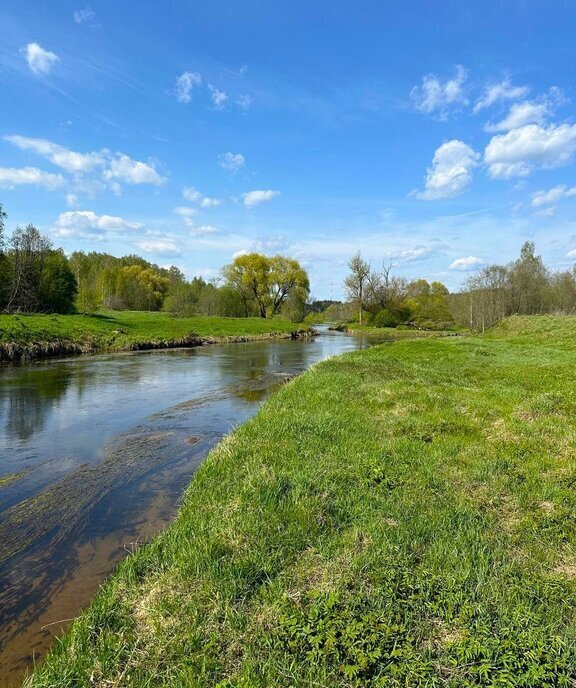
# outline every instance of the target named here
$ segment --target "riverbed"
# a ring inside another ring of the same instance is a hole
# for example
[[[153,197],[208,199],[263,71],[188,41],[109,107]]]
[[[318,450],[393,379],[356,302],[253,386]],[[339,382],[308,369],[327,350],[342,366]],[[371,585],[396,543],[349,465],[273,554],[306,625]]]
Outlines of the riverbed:
[[[262,401],[291,378],[326,357],[369,346],[379,340],[324,331],[315,339],[265,341],[183,349],[68,358],[0,367],[0,685],[17,685],[36,660],[41,659],[52,641],[91,600],[103,579],[123,557],[169,524],[176,512],[184,489],[209,450],[234,427],[254,415]]]

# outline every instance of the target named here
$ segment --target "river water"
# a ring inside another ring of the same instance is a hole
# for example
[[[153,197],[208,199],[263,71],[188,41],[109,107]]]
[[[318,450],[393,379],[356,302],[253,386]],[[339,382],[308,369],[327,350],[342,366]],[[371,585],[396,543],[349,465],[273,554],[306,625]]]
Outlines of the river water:
[[[18,685],[35,660],[41,659],[51,642],[90,601],[104,578],[129,551],[164,528],[176,514],[182,493],[201,461],[214,444],[257,411],[260,403],[287,380],[326,357],[369,346],[373,340],[325,331],[313,340],[280,340],[173,350],[79,357],[0,367],[0,686]]]

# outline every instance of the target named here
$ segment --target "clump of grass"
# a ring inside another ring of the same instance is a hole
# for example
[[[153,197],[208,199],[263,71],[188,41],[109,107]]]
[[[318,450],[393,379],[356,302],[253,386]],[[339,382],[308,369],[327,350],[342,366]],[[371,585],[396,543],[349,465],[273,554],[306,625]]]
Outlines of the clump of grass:
[[[243,688],[303,686],[367,687],[390,686],[572,686],[576,680],[576,512],[575,341],[567,332],[574,321],[550,319],[554,338],[543,336],[538,319],[531,337],[527,320],[520,331],[504,327],[484,338],[450,338],[401,342],[330,359],[283,387],[253,419],[215,448],[192,481],[174,525],[126,560],[29,681],[28,686],[185,686]]]

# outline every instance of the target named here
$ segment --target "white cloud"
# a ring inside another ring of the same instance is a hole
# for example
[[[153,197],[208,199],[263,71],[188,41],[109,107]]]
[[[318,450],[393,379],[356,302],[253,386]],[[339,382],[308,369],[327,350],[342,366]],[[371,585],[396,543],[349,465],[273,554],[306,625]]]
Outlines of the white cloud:
[[[222,110],[226,105],[229,99],[227,94],[210,84],[209,83],[208,88],[210,92],[212,101],[215,109]]]
[[[203,196],[200,192],[193,187],[184,187],[182,190],[182,195],[184,199],[193,202],[197,202],[201,200]]]
[[[239,257],[246,255],[248,255],[249,251],[245,249],[241,249],[241,250],[234,252],[232,255],[233,260],[234,260]]]
[[[494,124],[489,122],[484,127],[486,131],[491,132],[507,131],[524,126],[528,124],[544,124],[549,115],[551,115],[556,108],[566,102],[565,98],[561,90],[556,87],[549,88],[548,93],[532,101],[526,101],[514,104],[510,109],[506,117],[502,120]]]
[[[542,102],[538,103],[525,101],[527,102],[517,103],[512,106],[504,119],[494,124],[489,122],[484,127],[487,132],[509,131],[509,130],[521,127],[527,124],[543,124],[550,112],[548,104]]]
[[[441,145],[435,152],[432,164],[427,171],[425,186],[425,190],[414,195],[421,200],[434,200],[458,196],[465,191],[472,181],[472,171],[477,165],[479,156],[471,147],[459,140],[451,140]]]
[[[104,152],[99,152],[81,153],[69,150],[62,146],[41,138],[30,138],[17,135],[4,136],[4,140],[8,141],[22,150],[27,150],[43,157],[51,162],[55,165],[71,173],[85,173],[90,171],[99,166],[103,166],[105,162]]]
[[[565,124],[544,126],[529,124],[492,138],[484,151],[484,160],[487,165],[491,177],[496,178],[506,179],[516,176],[528,176],[536,167],[551,168],[568,164],[576,151],[576,125]]]
[[[566,185],[559,185],[554,187],[553,187],[546,191],[542,190],[535,193],[532,200],[532,207],[539,207],[556,203],[562,199],[576,196],[576,186],[568,188]]]
[[[122,153],[111,154],[107,149],[85,153],[70,150],[60,145],[45,139],[24,137],[17,135],[4,136],[4,139],[22,150],[30,151],[48,160],[53,164],[74,175],[78,187],[76,191],[91,188],[91,193],[104,190],[107,186],[95,178],[90,179],[80,176],[92,173],[99,167],[102,172],[102,178],[108,182],[108,186],[115,194],[120,195],[121,188],[116,179],[129,184],[146,184],[161,185],[167,180],[156,171],[154,162],[143,162],[135,160]]]
[[[275,190],[255,190],[240,195],[242,196],[244,205],[249,208],[256,206],[262,203],[267,202],[280,195],[280,192]]]
[[[78,202],[78,197],[77,195],[72,193],[68,193],[67,195],[66,193],[66,202],[68,206],[73,208],[78,206],[79,200]]]
[[[576,249],[571,249],[566,255],[567,258],[576,258]]]
[[[64,185],[65,181],[62,175],[50,173],[46,172],[34,167],[14,168],[4,168],[0,167],[0,188],[6,188],[10,189],[22,185],[31,185],[40,186],[50,190],[56,189]]]
[[[446,116],[450,106],[467,103],[463,87],[467,77],[467,70],[459,64],[456,68],[454,77],[443,82],[435,75],[430,74],[424,77],[420,86],[415,86],[411,91],[410,95],[418,110],[427,114],[436,113],[442,118]]]
[[[56,222],[57,232],[60,236],[87,236],[96,235],[103,236],[109,232],[137,230],[143,227],[142,223],[129,221],[117,216],[103,215],[99,216],[93,211],[76,211],[68,211],[60,214]]]
[[[118,179],[132,185],[141,184],[146,184],[161,185],[167,181],[156,171],[154,163],[146,163],[134,160],[124,154],[119,154],[110,161],[108,169],[104,173],[104,178],[108,180]]]
[[[48,75],[52,69],[61,59],[54,53],[43,49],[39,44],[33,42],[28,44],[25,49],[27,63],[32,72],[39,75]]]
[[[81,25],[85,24],[90,25],[94,25],[95,23],[96,13],[89,7],[84,8],[76,10],[73,13],[74,23]]]
[[[203,236],[219,232],[217,228],[211,225],[203,225],[197,226],[191,225],[189,232],[190,236]]]
[[[245,159],[242,154],[238,153],[227,152],[219,157],[219,163],[222,168],[228,171],[233,174],[237,173],[240,169],[244,167],[245,163]]]
[[[473,256],[467,256],[469,257],[464,257],[454,260],[449,267],[450,270],[463,271],[471,271],[476,269],[480,267],[484,264],[483,260],[477,257]]]
[[[210,208],[219,206],[222,202],[220,199],[207,197],[203,197],[200,203],[201,207],[204,208]]]
[[[242,111],[246,112],[250,109],[252,102],[252,97],[247,94],[242,94],[237,97],[236,104]]]
[[[183,217],[192,217],[198,214],[198,210],[195,208],[184,206],[178,206],[173,209],[174,213]]]
[[[192,99],[192,92],[195,87],[199,87],[202,83],[202,78],[200,74],[195,72],[189,72],[187,71],[177,77],[174,91],[177,101],[184,103],[189,103]]]
[[[204,195],[194,187],[184,187],[182,190],[182,197],[190,202],[199,204],[203,208],[210,208],[219,206],[222,202],[220,199],[208,197]]]
[[[490,85],[486,87],[483,95],[476,103],[473,110],[476,113],[487,107],[489,107],[498,101],[503,100],[515,100],[526,96],[530,90],[529,87],[517,86],[513,86],[508,78],[499,83]]]
[[[159,254],[172,255],[177,255],[181,253],[180,249],[174,241],[170,239],[162,239],[158,240],[145,240],[136,243],[136,247],[146,252]]]

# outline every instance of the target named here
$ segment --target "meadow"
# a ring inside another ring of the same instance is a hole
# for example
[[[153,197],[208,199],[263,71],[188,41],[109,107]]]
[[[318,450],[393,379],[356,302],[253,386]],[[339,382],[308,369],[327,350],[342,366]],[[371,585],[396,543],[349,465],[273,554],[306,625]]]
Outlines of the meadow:
[[[326,360],[286,385],[250,420],[214,449],[190,483],[177,519],[166,531],[125,560],[26,685],[34,688],[90,686],[261,688],[299,686],[574,686],[576,681],[576,381],[576,317],[512,317],[484,336],[400,341]]]
[[[193,345],[214,341],[230,341],[240,338],[254,339],[269,336],[287,336],[303,327],[283,319],[233,318],[212,316],[175,318],[166,313],[160,312],[102,310],[93,315],[27,314],[0,315],[0,360],[11,360],[72,353],[88,353],[98,351],[113,351]]]

